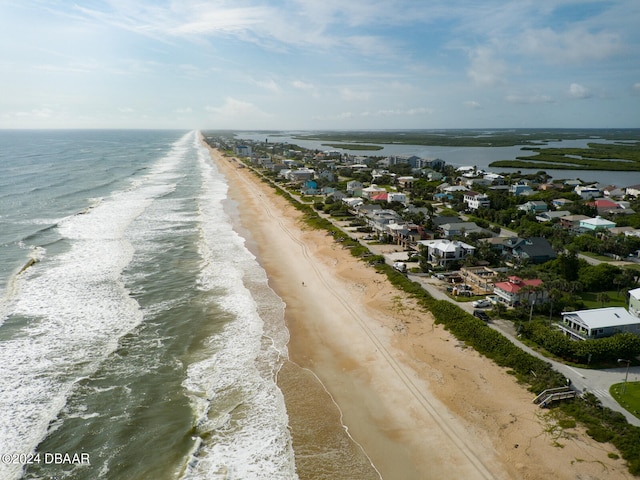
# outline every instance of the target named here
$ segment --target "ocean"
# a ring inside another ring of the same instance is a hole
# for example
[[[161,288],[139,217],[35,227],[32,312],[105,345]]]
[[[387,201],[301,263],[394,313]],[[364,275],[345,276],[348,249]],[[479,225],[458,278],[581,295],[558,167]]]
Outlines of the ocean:
[[[158,131],[0,131],[0,479],[297,479],[285,401],[276,383],[277,373],[287,358],[288,332],[284,323],[284,303],[269,287],[266,274],[234,228],[233,207],[227,199],[227,185],[200,142],[198,132]]]

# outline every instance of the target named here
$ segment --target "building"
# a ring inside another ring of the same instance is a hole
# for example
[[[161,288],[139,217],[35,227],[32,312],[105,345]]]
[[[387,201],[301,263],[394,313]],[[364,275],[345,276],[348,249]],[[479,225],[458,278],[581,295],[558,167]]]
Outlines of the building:
[[[427,251],[427,260],[434,265],[447,268],[450,263],[465,259],[468,255],[473,255],[476,248],[463,242],[442,239],[434,240],[422,240],[416,243],[424,246]]]
[[[524,239],[516,237],[506,239],[503,245],[503,254],[513,261],[522,262],[527,261],[535,264],[539,264],[556,258],[557,254],[546,239],[542,237],[533,237]]]
[[[549,209],[545,201],[529,201],[519,206],[518,205],[518,209],[530,213],[538,214],[539,213],[545,212]]]
[[[252,149],[251,146],[247,145],[238,145],[235,147],[235,151],[238,156],[245,157],[250,157],[252,153]]]
[[[594,198],[600,196],[601,192],[599,188],[596,185],[586,186],[579,185],[574,188],[575,193],[578,194],[581,198],[585,199]]]
[[[438,227],[441,232],[443,236],[449,238],[455,236],[466,236],[472,233],[477,233],[486,234],[492,237],[492,232],[480,227],[474,222],[457,222],[453,223],[448,223],[439,225]]]
[[[562,323],[557,324],[561,331],[574,340],[586,340],[602,338],[625,332],[640,334],[640,318],[631,314],[624,307],[607,307],[605,308],[593,309],[569,312],[562,312]]]
[[[615,227],[616,223],[605,219],[601,217],[597,216],[597,217],[580,220],[579,227],[581,230],[596,231],[608,230]]]
[[[629,297],[629,313],[635,316],[640,318],[640,288],[636,288],[628,291]]]
[[[472,191],[468,191],[464,193],[463,200],[467,205],[470,210],[477,210],[480,208],[490,208],[490,201],[487,195],[485,194]]]
[[[516,276],[510,276],[507,281],[494,283],[494,294],[498,300],[509,306],[516,306],[520,304],[525,300],[529,303],[545,303],[548,299],[547,292],[539,290],[533,290],[539,288],[544,283],[539,279],[529,279],[525,280]]]
[[[629,186],[625,188],[626,195],[633,196],[631,197],[636,197],[640,196],[640,184],[635,185]]]

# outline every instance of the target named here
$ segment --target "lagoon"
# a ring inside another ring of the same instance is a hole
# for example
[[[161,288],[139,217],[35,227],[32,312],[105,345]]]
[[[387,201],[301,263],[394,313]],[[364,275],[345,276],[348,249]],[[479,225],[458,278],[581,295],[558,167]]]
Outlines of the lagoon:
[[[383,157],[393,155],[414,155],[425,158],[440,158],[450,165],[456,167],[472,165],[484,170],[499,173],[510,173],[519,171],[523,173],[536,173],[541,169],[509,168],[503,167],[493,168],[489,167],[490,163],[500,160],[512,160],[519,156],[531,156],[536,153],[529,150],[521,150],[526,145],[520,145],[504,147],[462,147],[413,145],[409,144],[378,144],[383,149],[379,150],[350,150],[328,147],[326,143],[336,143],[325,140],[313,140],[299,138],[310,132],[295,132],[237,132],[237,138],[255,141],[263,141],[268,138],[269,143],[287,143],[294,144],[307,149],[317,149],[322,151],[333,150],[360,156],[376,156]],[[640,172],[618,171],[570,170],[548,169],[544,170],[555,179],[579,179],[585,182],[597,182],[608,185],[623,187],[640,184]],[[587,148],[589,143],[614,143],[614,141],[597,138],[585,138],[574,140],[566,140],[545,143],[544,147],[571,148]]]

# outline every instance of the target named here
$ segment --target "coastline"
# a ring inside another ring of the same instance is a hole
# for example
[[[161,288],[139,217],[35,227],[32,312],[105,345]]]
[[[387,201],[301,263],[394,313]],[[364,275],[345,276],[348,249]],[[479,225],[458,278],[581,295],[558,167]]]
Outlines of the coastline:
[[[577,428],[561,430],[552,416],[531,403],[532,396],[505,371],[455,339],[388,282],[333,241],[326,233],[305,228],[299,221],[300,213],[246,168],[237,168],[237,163],[210,149],[212,158],[229,183],[229,195],[236,203],[240,221],[251,236],[250,246],[269,275],[271,286],[286,303],[285,319],[290,332],[289,361],[281,371],[277,381],[286,399],[298,472],[301,479],[338,478],[380,478],[388,479],[491,478],[632,478],[622,460],[607,457],[614,449],[609,445],[596,443]]]

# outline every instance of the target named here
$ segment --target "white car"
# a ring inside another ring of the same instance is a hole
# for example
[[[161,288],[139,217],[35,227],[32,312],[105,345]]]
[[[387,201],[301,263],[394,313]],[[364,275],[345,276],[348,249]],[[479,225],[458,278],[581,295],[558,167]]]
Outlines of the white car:
[[[491,306],[491,301],[487,299],[481,299],[472,302],[472,306],[475,308],[485,308]]]

